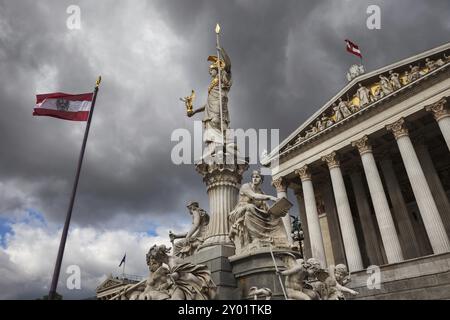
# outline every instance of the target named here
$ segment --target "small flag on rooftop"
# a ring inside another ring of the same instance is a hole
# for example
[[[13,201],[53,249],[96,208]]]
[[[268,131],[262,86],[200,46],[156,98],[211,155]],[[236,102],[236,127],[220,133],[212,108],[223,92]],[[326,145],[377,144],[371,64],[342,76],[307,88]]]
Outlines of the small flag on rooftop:
[[[124,264],[126,261],[126,254],[125,254],[122,259],[119,265],[119,267],[121,267],[123,263]]]
[[[345,41],[347,45],[347,50],[348,52],[353,54],[361,58],[362,60],[362,55],[358,45],[349,40],[345,40]]]

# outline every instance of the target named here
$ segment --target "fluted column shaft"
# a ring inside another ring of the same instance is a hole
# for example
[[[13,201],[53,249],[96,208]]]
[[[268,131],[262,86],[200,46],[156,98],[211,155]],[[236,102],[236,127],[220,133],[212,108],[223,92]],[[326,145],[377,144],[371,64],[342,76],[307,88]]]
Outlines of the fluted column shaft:
[[[442,253],[450,251],[450,242],[432,194],[417,156],[406,128],[404,118],[386,127],[393,133],[397,141],[397,143],[413,192],[428,236],[434,253]]]
[[[371,211],[366,192],[363,182],[362,178],[362,174],[359,170],[357,171],[353,171],[350,176],[353,188],[355,198],[356,198],[357,209],[360,217],[361,227],[362,227],[366,250],[371,265],[380,265],[384,264],[381,245],[379,244],[379,240],[375,228],[375,222],[372,218]]]
[[[450,151],[450,115],[449,106],[446,97],[434,104],[427,107],[426,108],[427,111],[432,112],[439,126],[443,136]]]
[[[448,236],[450,234],[450,202],[437,172],[430,154],[428,149],[425,143],[417,143],[415,149],[420,162],[426,177],[429,186],[434,198],[442,220]]]
[[[239,190],[243,172],[248,169],[248,164],[224,164],[213,162],[209,163],[201,162],[195,165],[197,172],[201,174],[206,185],[209,199],[209,210],[210,220],[205,237],[205,241],[199,246],[199,250],[211,246],[222,245],[235,247],[229,236],[230,229],[228,215],[235,207],[238,201]]]
[[[208,189],[208,193],[210,204],[211,216],[205,243],[214,242],[219,242],[223,244],[232,243],[228,236],[229,234],[229,228],[228,215],[233,209],[237,202],[238,192],[239,191],[236,185],[229,185],[225,183],[216,183],[218,184]]]
[[[398,226],[401,242],[406,258],[414,258],[419,256],[419,249],[413,225],[402,194],[399,183],[396,176],[391,159],[388,158],[381,161],[380,166],[384,176],[386,184],[386,187],[389,193],[392,204],[393,213]]]
[[[363,264],[357,237],[346,189],[341,170],[339,161],[335,152],[334,152],[322,158],[322,160],[327,162],[329,169],[339,220],[341,228],[345,251],[349,270],[352,271],[363,270]]]
[[[403,256],[400,244],[386,196],[374,157],[372,151],[372,149],[368,142],[368,137],[364,136],[363,138],[353,143],[359,150],[371,197],[377,220],[380,229],[380,233],[387,257],[388,263],[394,263],[403,261]]]
[[[324,203],[331,240],[331,242],[335,264],[343,264],[347,265],[346,257],[343,243],[342,236],[339,224],[339,220],[331,183],[326,183],[320,186]]]
[[[306,212],[311,249],[312,253],[312,257],[320,261],[320,262],[324,268],[326,265],[326,258],[323,240],[320,225],[315,196],[314,189],[308,167],[305,166],[295,172],[300,176],[302,182],[302,186]]]

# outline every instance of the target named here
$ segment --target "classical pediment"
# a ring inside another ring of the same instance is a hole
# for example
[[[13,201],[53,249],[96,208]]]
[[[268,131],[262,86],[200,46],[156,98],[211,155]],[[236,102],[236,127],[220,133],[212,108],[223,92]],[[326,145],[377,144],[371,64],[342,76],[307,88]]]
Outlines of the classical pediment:
[[[97,287],[96,291],[99,292],[110,289],[117,286],[123,285],[123,281],[118,279],[111,278],[107,278],[104,282]]]
[[[354,79],[323,106],[301,126],[285,140],[264,160],[263,164],[267,165],[276,158],[284,156],[332,133],[335,129],[347,123],[349,124],[364,113],[378,107],[395,96],[401,94],[418,83],[450,67],[450,43],[393,64],[359,76]]]

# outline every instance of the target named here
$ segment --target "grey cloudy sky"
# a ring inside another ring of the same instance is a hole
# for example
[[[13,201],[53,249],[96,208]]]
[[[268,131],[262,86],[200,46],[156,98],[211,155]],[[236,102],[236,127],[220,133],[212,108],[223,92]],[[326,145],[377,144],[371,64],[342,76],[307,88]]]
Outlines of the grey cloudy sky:
[[[113,253],[106,239],[108,232],[129,232],[122,236],[129,247],[137,237],[143,251],[142,237],[152,242],[169,229],[184,228],[189,221],[185,206],[189,200],[198,200],[207,208],[206,192],[201,179],[192,166],[174,166],[169,155],[174,144],[169,139],[175,128],[193,128],[192,119],[186,119],[183,104],[177,99],[195,89],[198,93],[197,105],[205,100],[209,81],[207,56],[215,52],[214,26],[218,21],[223,29],[222,44],[232,58],[234,83],[229,102],[232,126],[236,128],[280,129],[282,140],[346,84],[345,74],[349,66],[359,60],[346,52],[344,39],[348,38],[359,44],[363,51],[366,69],[372,70],[449,41],[450,21],[450,4],[449,0],[331,1],[206,0],[122,1],[62,1],[0,0],[0,237],[0,269],[8,275],[6,282],[13,292],[7,298],[29,298],[43,292],[55,257],[49,253],[44,265],[37,255],[20,256],[19,251],[30,242],[51,244],[50,253],[58,242],[57,230],[64,218],[85,124],[31,116],[36,93],[60,91],[79,93],[91,91],[97,74],[104,78],[94,117],[73,218],[74,227],[86,236],[83,244],[96,242],[92,259],[83,264],[74,255],[66,254],[76,263],[80,263],[91,276],[85,295],[91,293],[95,282],[110,267],[104,261],[120,255],[124,247],[119,244]],[[370,30],[366,27],[367,7],[374,4],[381,7],[381,30]],[[68,30],[66,8],[73,3],[81,7],[81,30]],[[24,280],[17,280],[21,262],[34,260],[37,267],[20,271]],[[36,212],[42,224],[27,223],[31,212]],[[14,290],[25,280],[30,281],[30,289]],[[136,257],[136,272],[143,272],[141,257]],[[101,261],[98,254],[103,250],[112,254]]]

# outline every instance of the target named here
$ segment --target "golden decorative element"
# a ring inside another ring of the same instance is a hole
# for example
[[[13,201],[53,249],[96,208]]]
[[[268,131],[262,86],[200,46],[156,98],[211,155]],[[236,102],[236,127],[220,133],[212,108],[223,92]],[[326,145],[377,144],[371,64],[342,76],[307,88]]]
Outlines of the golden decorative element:
[[[372,152],[372,148],[369,142],[369,140],[367,136],[363,136],[362,138],[356,141],[352,142],[352,146],[357,148],[359,152],[361,155],[365,153]]]
[[[370,91],[373,97],[377,97],[378,96],[381,89],[381,87],[379,83],[377,82],[370,86]]]
[[[308,165],[306,165],[301,168],[296,170],[295,169],[295,174],[299,176],[300,177],[302,182],[305,181],[311,180],[311,173],[310,173]]]
[[[404,136],[408,136],[409,134],[407,127],[406,127],[404,118],[402,118],[397,121],[391,124],[386,126],[386,129],[394,134],[395,138],[398,139]]]
[[[434,117],[437,121],[439,121],[444,118],[450,116],[450,111],[447,102],[447,98],[442,98],[442,99],[435,103],[431,105],[426,107],[425,110],[428,112],[432,112]]]
[[[354,106],[360,107],[360,101],[359,97],[355,95],[352,99],[351,101]]]
[[[285,192],[287,191],[287,187],[285,182],[283,178],[281,177],[277,179],[272,181],[272,186],[276,188],[277,193]]]
[[[188,116],[193,113],[193,102],[196,96],[195,92],[193,89],[192,92],[190,96],[187,96],[183,98],[180,98],[181,101],[185,102],[186,109]]]
[[[213,56],[208,56],[207,61],[209,61],[213,63],[210,65],[210,69],[218,69],[219,65],[221,70],[223,70],[225,67],[225,63],[222,59],[218,59],[217,56],[211,55]]]
[[[212,79],[210,84],[208,88],[208,93],[210,93],[214,88],[215,87],[219,85],[219,80],[218,76],[216,77],[213,79]]]
[[[102,78],[103,77],[99,76],[96,81],[96,88],[99,88],[100,84],[101,84]]]
[[[341,166],[340,165],[340,163],[339,158],[336,152],[332,152],[332,153],[322,157],[322,161],[326,162],[330,170],[331,169]]]
[[[221,29],[219,24],[217,22],[215,30],[216,34],[220,34]]]

